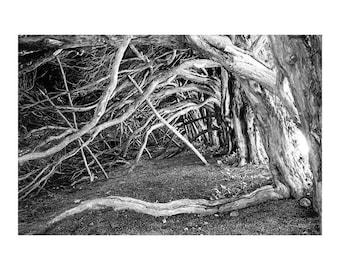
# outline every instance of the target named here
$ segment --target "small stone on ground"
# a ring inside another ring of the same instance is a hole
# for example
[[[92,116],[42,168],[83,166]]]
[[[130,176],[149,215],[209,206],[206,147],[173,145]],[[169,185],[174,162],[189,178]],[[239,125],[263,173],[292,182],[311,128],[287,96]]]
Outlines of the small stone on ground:
[[[239,216],[239,212],[237,211],[232,211],[231,213],[230,211],[230,216],[235,217]]]

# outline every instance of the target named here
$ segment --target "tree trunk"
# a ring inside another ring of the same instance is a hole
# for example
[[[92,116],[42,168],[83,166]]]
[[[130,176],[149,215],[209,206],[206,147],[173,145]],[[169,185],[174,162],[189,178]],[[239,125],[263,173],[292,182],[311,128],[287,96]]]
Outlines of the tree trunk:
[[[288,130],[296,128],[285,108],[278,98],[270,95],[268,91],[264,90],[255,82],[242,81],[243,90],[247,97],[251,105],[255,115],[256,123],[259,128],[264,147],[268,156],[274,180],[274,184],[278,184],[280,182],[286,185],[290,190],[291,195],[296,198],[301,198],[309,191],[312,184],[311,180],[306,174],[302,167],[297,165],[299,165],[300,151],[293,145],[292,140],[293,134]]]
[[[294,103],[298,111],[302,131],[306,137],[309,145],[309,160],[313,176],[314,188],[313,197],[313,206],[316,212],[321,215],[322,162],[321,160],[322,144],[321,135],[322,125],[322,57],[321,53],[322,45],[322,41],[321,36],[270,36],[273,54],[278,68],[279,75],[278,86],[283,90],[285,78],[288,80],[292,95],[294,98]]]
[[[246,105],[246,114],[245,119],[246,117],[247,128],[248,144],[249,162],[253,163],[254,164],[260,164],[259,157],[260,150],[257,148],[256,137],[254,121],[254,115],[250,107]]]
[[[245,136],[244,136],[241,124],[241,113],[240,115],[241,106],[243,105],[242,98],[240,91],[240,85],[238,81],[234,81],[233,84],[233,91],[234,95],[232,101],[233,122],[236,140],[239,152],[240,159],[239,166],[244,166],[247,162],[247,156],[248,156],[246,140]]]
[[[232,145],[230,135],[230,103],[229,82],[229,76],[227,71],[223,68],[221,68],[221,106],[220,104],[221,112],[221,133],[223,137],[224,143],[224,147],[227,151],[227,154],[230,154],[232,147]]]
[[[211,113],[208,109],[204,108],[204,109],[206,113],[206,119],[208,134],[209,141],[208,146],[210,146],[214,145],[213,131],[212,128],[212,117]]]
[[[266,164],[268,161],[268,157],[262,142],[261,136],[258,128],[255,124],[254,126],[255,132],[255,137],[257,153],[260,165],[261,164]],[[254,119],[255,121],[255,118]]]

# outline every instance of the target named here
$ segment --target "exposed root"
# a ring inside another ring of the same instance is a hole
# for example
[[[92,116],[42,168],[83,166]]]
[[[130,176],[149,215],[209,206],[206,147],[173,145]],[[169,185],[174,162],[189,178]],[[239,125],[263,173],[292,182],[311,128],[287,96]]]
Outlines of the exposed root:
[[[85,211],[86,210],[96,210],[111,207],[114,211],[126,210],[130,210],[154,216],[171,216],[179,214],[202,214],[206,215],[225,212],[229,212],[268,201],[289,198],[289,193],[288,188],[283,185],[275,188],[271,184],[260,188],[248,194],[235,198],[227,198],[215,200],[197,199],[184,199],[173,201],[166,203],[152,203],[128,197],[111,196],[104,198],[98,198],[85,201],[79,205],[60,214],[47,223],[47,227],[66,218]]]

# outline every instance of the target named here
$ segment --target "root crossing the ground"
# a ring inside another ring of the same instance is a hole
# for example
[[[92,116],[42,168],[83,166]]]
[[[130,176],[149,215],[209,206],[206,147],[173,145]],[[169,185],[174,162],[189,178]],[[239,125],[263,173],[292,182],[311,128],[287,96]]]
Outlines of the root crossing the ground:
[[[217,200],[195,199],[187,199],[177,200],[166,203],[153,203],[128,197],[110,196],[103,198],[98,198],[85,201],[79,205],[64,212],[49,221],[47,225],[49,226],[68,217],[81,213],[87,210],[97,210],[109,207],[113,208],[115,211],[126,210],[130,210],[154,216],[170,216],[187,213],[194,214],[201,214],[206,215],[233,211],[268,201],[282,199],[289,197],[289,191],[284,185],[274,188],[271,184],[260,188],[248,194],[235,198],[226,198]]]

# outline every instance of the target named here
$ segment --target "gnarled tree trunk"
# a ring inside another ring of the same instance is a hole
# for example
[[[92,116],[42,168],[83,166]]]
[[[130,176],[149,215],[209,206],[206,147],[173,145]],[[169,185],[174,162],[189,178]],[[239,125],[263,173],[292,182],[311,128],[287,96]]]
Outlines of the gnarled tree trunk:
[[[240,159],[239,166],[244,166],[247,162],[248,152],[247,148],[246,139],[243,132],[242,125],[241,120],[242,122],[241,113],[241,108],[243,104],[242,97],[240,91],[240,85],[238,81],[234,80],[233,83],[233,90],[232,88],[234,95],[232,101],[232,102],[233,123],[237,145],[239,151],[239,155]]]
[[[309,145],[309,159],[311,170],[313,174],[314,189],[313,196],[313,206],[316,212],[321,213],[322,160],[321,162],[322,140],[322,135],[321,133],[322,127],[322,58],[321,54],[322,48],[322,41],[321,36],[271,36],[270,38],[273,54],[278,68],[279,86],[282,90],[286,78],[288,80],[292,95],[294,98],[294,103],[298,111],[302,131],[306,137]]]
[[[255,118],[260,131],[264,146],[269,159],[271,169],[274,179],[274,184],[282,183],[288,187],[292,196],[296,198],[301,198],[309,191],[312,184],[310,179],[302,168],[298,166],[300,157],[299,149],[295,148],[292,142],[292,134],[288,131],[290,128],[295,129],[294,124],[290,118],[286,109],[277,97],[272,97],[267,91],[263,89],[255,82],[242,81],[242,86],[255,114]]]
[[[255,164],[259,164],[260,163],[259,154],[260,150],[257,147],[261,145],[257,145],[256,140],[256,132],[254,122],[254,114],[251,109],[250,106],[246,106],[246,114],[245,116],[247,127],[248,145],[249,161]]]
[[[245,51],[233,45],[229,38],[218,36],[191,36],[187,38],[203,55],[207,55],[219,63],[222,67],[235,74],[242,83],[243,90],[249,101],[256,116],[256,121],[259,127],[264,146],[267,152],[276,185],[281,182],[290,189],[290,194],[296,198],[302,197],[310,189],[311,181],[301,169],[297,167],[298,154],[291,150],[293,146],[287,130],[289,125],[294,126],[293,120],[298,124],[292,103],[285,99],[282,82],[282,75],[286,76],[291,85],[293,94],[302,123],[306,126],[303,130],[305,134],[317,134],[308,136],[308,141],[313,143],[314,150],[310,152],[310,161],[314,177],[319,178],[321,162],[319,147],[317,143],[319,138],[321,147],[321,119],[320,115],[321,99],[321,87],[317,87],[321,79],[321,40],[316,38],[310,38],[311,41],[309,45],[299,39],[292,39],[288,37],[272,37],[273,52],[277,67],[281,71],[277,74]],[[311,74],[316,74],[317,83]],[[316,192],[316,197],[320,198],[320,192]],[[316,181],[314,186],[321,186]],[[307,126],[312,123],[313,128]],[[317,212],[319,207],[315,206]]]

